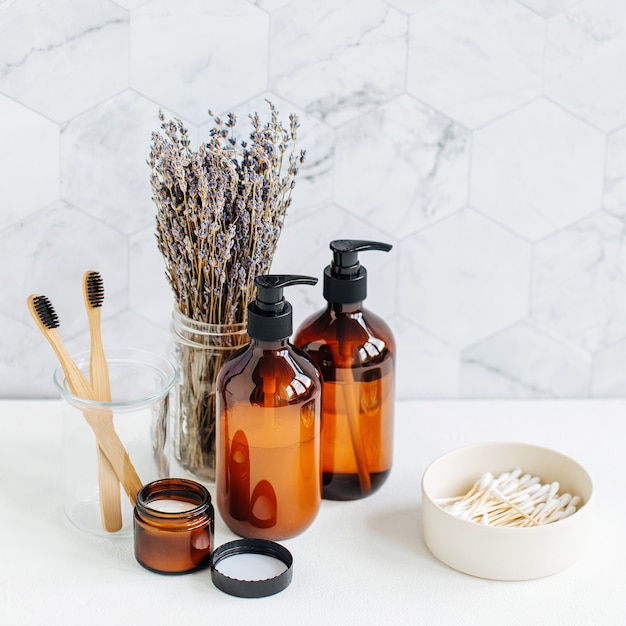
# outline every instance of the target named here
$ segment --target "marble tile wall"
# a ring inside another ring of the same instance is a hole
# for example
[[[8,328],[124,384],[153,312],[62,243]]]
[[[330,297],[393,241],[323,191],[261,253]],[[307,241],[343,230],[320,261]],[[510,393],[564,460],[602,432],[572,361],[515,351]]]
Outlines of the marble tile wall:
[[[54,397],[51,375],[56,359],[29,316],[24,302],[29,293],[46,293],[55,304],[65,341],[76,352],[88,347],[88,331],[82,306],[81,277],[86,269],[99,269],[105,281],[104,334],[107,345],[128,345],[166,353],[172,300],[154,238],[154,217],[146,161],[159,108],[186,121],[195,143],[207,139],[209,107],[217,112],[264,113],[268,97],[285,116],[297,112],[301,123],[300,145],[308,151],[272,269],[320,276],[330,257],[327,242],[336,237],[372,238],[393,243],[392,252],[361,255],[370,276],[369,307],[388,318],[398,340],[398,398],[513,398],[615,396],[626,395],[626,3],[617,0],[124,0],[0,0],[0,397]],[[296,324],[322,304],[321,287],[291,289]]]

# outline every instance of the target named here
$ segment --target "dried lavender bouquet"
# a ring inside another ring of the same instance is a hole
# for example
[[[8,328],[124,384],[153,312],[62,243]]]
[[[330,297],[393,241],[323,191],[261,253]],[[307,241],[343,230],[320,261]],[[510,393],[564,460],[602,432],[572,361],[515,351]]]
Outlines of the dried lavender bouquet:
[[[157,209],[156,232],[158,247],[164,258],[166,277],[174,293],[177,311],[174,316],[173,329],[183,320],[182,341],[175,342],[179,371],[178,397],[174,404],[174,448],[179,461],[187,470],[202,478],[215,479],[215,379],[223,361],[248,335],[228,332],[245,324],[247,305],[254,297],[254,278],[269,271],[295,184],[296,177],[306,153],[296,150],[298,119],[294,114],[289,115],[289,127],[285,128],[274,105],[268,101],[270,117],[264,124],[257,113],[249,115],[253,127],[247,141],[236,138],[236,117],[230,112],[224,120],[210,112],[213,123],[209,139],[195,150],[191,148],[187,129],[180,119],[166,120],[160,111],[160,132],[153,132],[149,159],[151,188]],[[206,332],[220,338],[219,350],[198,349]]]

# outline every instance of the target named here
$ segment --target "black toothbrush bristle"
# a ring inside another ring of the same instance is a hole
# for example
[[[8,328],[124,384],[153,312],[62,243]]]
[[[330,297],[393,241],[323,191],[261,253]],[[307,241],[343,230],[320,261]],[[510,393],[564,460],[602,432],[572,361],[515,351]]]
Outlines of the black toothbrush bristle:
[[[59,327],[59,319],[52,305],[47,297],[39,295],[34,297],[33,302],[34,308],[42,324],[49,329],[55,329]]]
[[[101,276],[98,272],[92,271],[87,275],[87,294],[90,305],[95,308],[102,306],[104,298],[104,288]]]

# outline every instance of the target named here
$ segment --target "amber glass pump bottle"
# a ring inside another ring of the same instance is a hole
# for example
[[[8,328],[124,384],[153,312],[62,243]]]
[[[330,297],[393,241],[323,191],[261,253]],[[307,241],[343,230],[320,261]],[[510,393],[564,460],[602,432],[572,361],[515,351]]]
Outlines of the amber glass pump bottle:
[[[287,275],[266,275],[255,278],[257,297],[248,307],[247,331],[251,341],[224,364],[217,377],[218,396],[216,488],[217,503],[221,516],[232,531],[244,537],[282,540],[298,534],[307,528],[316,517],[321,503],[320,454],[321,404],[322,381],[318,368],[312,360],[288,341],[292,331],[292,306],[283,298],[283,287],[297,284],[315,284],[317,279],[305,276]]]
[[[334,240],[330,244],[334,260],[325,268],[323,292],[328,304],[326,308],[305,320],[294,337],[294,345],[300,347],[318,364],[324,381],[323,404],[322,459],[323,497],[327,499],[346,500],[362,498],[374,492],[385,482],[392,466],[394,395],[394,364],[395,344],[391,330],[383,320],[362,306],[367,294],[367,271],[358,261],[358,252],[373,250],[389,251],[392,246],[379,242],[356,240]]]

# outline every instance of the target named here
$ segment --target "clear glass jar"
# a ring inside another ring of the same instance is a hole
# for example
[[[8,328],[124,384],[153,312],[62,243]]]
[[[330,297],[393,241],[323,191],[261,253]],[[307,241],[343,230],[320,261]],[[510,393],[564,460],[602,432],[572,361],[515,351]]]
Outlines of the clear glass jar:
[[[143,484],[169,475],[166,430],[169,395],[175,379],[175,369],[170,361],[158,355],[141,350],[122,348],[106,348],[106,352],[111,388],[111,402],[103,402],[76,397],[72,392],[60,365],[55,371],[53,380],[63,402],[63,494],[65,515],[74,526],[84,531],[103,536],[129,536],[133,529],[133,506],[137,493]],[[106,430],[113,428],[121,453],[127,455],[130,464],[116,470],[124,476],[124,484],[115,485],[116,494],[107,493],[107,507],[113,506],[122,519],[116,531],[106,530],[102,512],[104,491],[108,484],[101,481],[103,468],[91,425],[102,420]],[[88,351],[73,356],[78,367],[88,378],[90,357]]]
[[[170,328],[172,339],[171,355],[177,370],[177,381],[173,391],[168,427],[171,452],[172,475],[188,473],[194,478],[211,483],[215,481],[216,453],[216,377],[223,363],[249,340],[245,324],[217,325],[196,321],[174,309]]]
[[[146,485],[139,491],[134,512],[134,543],[135,557],[140,564],[150,570],[161,573],[180,574],[199,570],[209,565],[214,541],[214,511],[209,492],[204,486],[192,480],[170,478],[155,481]]]

